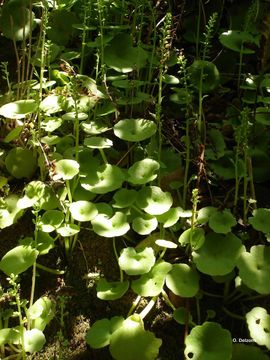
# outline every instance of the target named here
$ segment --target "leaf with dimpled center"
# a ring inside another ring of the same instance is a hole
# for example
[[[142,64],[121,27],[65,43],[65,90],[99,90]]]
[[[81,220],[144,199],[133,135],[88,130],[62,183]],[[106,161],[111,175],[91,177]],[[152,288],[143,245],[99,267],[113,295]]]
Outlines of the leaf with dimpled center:
[[[243,252],[240,257],[237,263],[239,270],[239,275],[245,285],[261,294],[270,294],[270,284],[269,280],[270,268],[270,247],[263,245],[251,246],[250,252]]]
[[[192,268],[186,264],[173,264],[171,271],[167,274],[166,279],[166,284],[169,289],[176,295],[183,297],[194,297],[198,293],[199,289],[199,276],[196,270]]]
[[[196,266],[198,270],[206,274],[214,276],[219,275],[224,275],[230,273],[236,265],[238,259],[244,249],[241,240],[233,234],[231,233],[225,235],[221,234],[211,233],[205,237],[205,242],[199,249],[192,252],[193,259]]]
[[[14,248],[5,254],[2,258],[0,262],[0,268],[3,272],[9,276],[13,273],[15,275],[17,275],[25,271],[34,264],[35,261],[38,255],[38,251],[30,246],[25,246],[21,245]]]
[[[172,205],[173,202],[171,194],[168,192],[163,192],[160,187],[154,186],[146,186],[148,187],[143,187],[138,193],[138,197],[136,202],[137,206],[144,210],[147,213],[151,215],[159,215],[164,213],[168,211]]]
[[[253,216],[248,218],[249,222],[255,230],[264,232],[265,233],[270,233],[270,224],[269,220],[270,216],[270,209],[264,208],[258,208],[260,209],[255,209],[252,214]]]
[[[140,359],[147,360],[154,360],[157,358],[159,349],[162,343],[161,339],[156,338],[152,332],[144,330],[143,324],[141,319],[140,319],[139,315],[135,314],[126,319],[122,324],[117,330],[112,333],[110,340],[110,352],[114,359],[119,360],[136,360]]]
[[[141,250],[137,250],[132,247],[127,247],[121,251],[121,254],[118,260],[120,268],[125,271],[129,275],[140,275],[146,273],[148,273],[153,266],[155,262],[155,257],[153,249],[151,247],[147,247]]]
[[[130,228],[130,227],[127,221],[127,215],[121,212],[116,212],[112,217],[108,217],[108,215],[104,214],[99,214],[91,221],[92,223],[93,229],[95,233],[101,236],[110,238],[124,235]]]
[[[144,184],[148,182],[153,181],[157,176],[157,170],[158,170],[160,166],[158,162],[154,160],[149,158],[145,158],[145,159],[135,162],[128,170],[128,176],[127,181],[132,184]]]
[[[70,204],[70,210],[72,217],[76,220],[81,222],[88,221],[92,220],[98,213],[96,206],[92,203],[88,201],[86,201],[80,200],[82,201],[77,201]]]
[[[227,360],[231,358],[232,348],[232,341],[231,336],[229,331],[222,328],[219,324],[212,322],[206,322],[202,325],[196,326],[192,329],[190,333],[186,338],[185,343],[186,347],[184,352],[186,359],[199,360]]]
[[[246,314],[246,319],[251,338],[253,338],[256,342],[258,344],[262,346],[266,346],[270,351],[270,316],[264,308],[260,307],[254,307],[251,311]]]
[[[150,137],[155,134],[157,128],[156,124],[152,121],[144,119],[123,119],[125,120],[120,120],[114,127],[113,129],[115,136],[123,140],[134,142],[137,142],[142,141]]]

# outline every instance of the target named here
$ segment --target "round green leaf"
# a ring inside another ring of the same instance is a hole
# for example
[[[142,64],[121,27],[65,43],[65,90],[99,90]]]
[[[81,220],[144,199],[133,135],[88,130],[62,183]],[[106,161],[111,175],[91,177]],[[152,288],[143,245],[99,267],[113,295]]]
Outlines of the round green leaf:
[[[18,147],[16,147],[9,151],[9,152],[5,159],[5,163],[6,167],[10,174],[19,179],[22,178],[27,178],[31,177],[36,169],[37,163],[32,151],[29,149]]]
[[[136,190],[123,188],[117,191],[116,191],[113,197],[113,198],[115,202],[113,205],[114,208],[125,208],[130,206],[135,202],[137,195],[137,194]]]
[[[246,314],[246,319],[251,338],[253,338],[256,342],[258,344],[262,346],[266,346],[269,351],[270,349],[270,316],[264,308],[260,307],[254,307],[251,311]]]
[[[26,1],[9,1],[2,4],[0,23],[1,30],[6,38],[17,41],[22,41],[23,39],[27,39],[30,35],[34,27],[35,14],[26,7]]]
[[[192,322],[192,316],[187,310],[185,307],[180,307],[176,309],[175,309],[173,313],[173,317],[179,324],[184,325],[188,322],[188,323]]]
[[[119,267],[123,270],[129,275],[139,275],[143,274],[148,273],[155,263],[155,257],[153,249],[151,247],[147,247],[141,250],[137,250],[132,247],[127,247],[121,251],[121,255],[118,259]]]
[[[88,147],[93,149],[97,148],[98,149],[109,148],[113,146],[113,142],[110,139],[102,137],[89,137],[91,138],[86,138],[84,141],[84,145]]]
[[[232,227],[236,225],[237,223],[235,218],[228,209],[226,209],[221,212],[216,212],[210,216],[209,221],[209,226],[214,232],[219,233],[225,234],[230,232]]]
[[[0,229],[2,229],[11,225],[16,222],[16,221],[23,213],[23,212],[19,206],[18,207],[19,198],[17,195],[11,194],[5,198],[5,200],[2,199],[1,203],[0,212]]]
[[[140,359],[147,360],[154,360],[158,357],[159,348],[163,342],[161,340],[156,338],[152,332],[144,330],[142,322],[139,315],[132,315],[123,322],[121,327],[114,331],[110,339],[110,352],[114,359],[119,360],[136,360]]]
[[[88,114],[82,112],[78,113],[74,112],[69,112],[67,113],[63,115],[62,114],[62,119],[65,121],[74,121],[78,118],[79,121],[82,121],[88,119]]]
[[[39,199],[43,197],[45,190],[46,184],[41,181],[30,181],[32,182],[28,183],[24,190],[25,194],[23,198],[21,198],[18,202],[18,206],[22,209],[33,206]]]
[[[114,127],[113,129],[115,136],[123,140],[129,141],[133,142],[142,141],[154,135],[157,129],[157,128],[156,124],[152,121],[145,119],[123,119],[125,120],[120,120]]]
[[[63,237],[68,237],[73,236],[79,232],[80,231],[80,227],[78,225],[74,224],[65,224],[60,227],[56,229],[57,233],[58,233]]]
[[[64,159],[57,161],[55,165],[55,171],[57,175],[57,179],[58,178],[65,180],[69,180],[71,179],[79,173],[79,164],[77,161],[68,159]]]
[[[96,321],[90,328],[87,333],[86,337],[86,341],[88,345],[95,349],[98,349],[106,346],[109,345],[110,341],[111,335],[115,329],[119,327],[123,323],[124,319],[125,318],[117,316],[110,319],[104,319]]]
[[[76,220],[81,222],[86,221],[91,221],[98,213],[96,206],[92,203],[88,201],[86,201],[80,200],[82,201],[77,201],[70,204],[70,210],[72,217]]]
[[[199,249],[192,252],[193,259],[199,271],[213,276],[220,275],[224,275],[231,272],[236,265],[238,259],[242,252],[243,252],[244,248],[240,239],[231,233],[225,235],[212,233],[208,233],[210,234],[206,235],[204,244]]]
[[[264,107],[257,107],[256,110],[255,118],[256,122],[266,125],[270,125],[270,113],[268,108]]]
[[[83,188],[94,193],[99,194],[104,194],[115,190],[121,187],[123,182],[124,182],[125,178],[124,172],[118,167],[114,165],[108,164],[104,164],[95,169],[85,177],[81,179],[81,184]]]
[[[48,233],[53,231],[59,227],[60,227],[62,223],[64,220],[64,215],[61,211],[57,210],[47,210],[42,216],[40,220],[41,227],[42,231]]]
[[[245,46],[245,42],[247,44],[253,44],[258,45],[258,41],[259,41],[258,37],[257,37],[246,31],[229,30],[225,32],[224,32],[220,35],[219,39],[222,45],[231,50],[244,54],[251,54],[255,52],[255,50],[251,49],[250,48],[250,47]]]
[[[132,229],[136,232],[141,235],[148,235],[156,229],[158,225],[158,222],[156,218],[146,214],[147,215],[141,216],[139,216],[133,219],[132,224]]]
[[[140,47],[132,47],[132,39],[130,35],[126,33],[120,33],[113,38],[109,45],[105,47],[104,56],[104,60],[107,66],[112,68],[119,72],[125,73],[130,72],[135,69],[139,69],[145,66],[148,56],[147,52]]]
[[[147,213],[151,215],[159,215],[164,213],[168,211],[172,205],[173,204],[173,200],[171,194],[168,192],[163,192],[160,187],[154,186],[149,186],[142,188],[138,193],[138,197],[136,202],[137,206],[144,210]]]
[[[97,135],[105,132],[109,130],[109,128],[102,120],[98,119],[97,119],[94,121],[85,122],[81,123],[81,126],[84,132],[90,135]]]
[[[160,215],[157,215],[156,217],[159,223],[162,223],[164,228],[167,228],[172,226],[178,222],[180,216],[179,212],[179,208],[170,208],[168,211]]]
[[[219,72],[215,64],[211,62],[203,60],[195,60],[188,70],[189,72],[191,83],[197,90],[199,90],[201,86],[202,88],[203,93],[208,93],[213,91],[219,86],[220,82],[220,77]]]
[[[111,217],[107,216],[109,215],[99,213],[91,222],[95,233],[101,236],[110,238],[125,235],[123,234],[127,233],[130,228],[130,227],[127,221],[127,215],[121,212],[117,212]]]
[[[18,344],[20,343],[21,335],[19,330],[18,327],[15,327],[11,328],[4,328],[0,329],[0,346],[7,344]]]
[[[57,117],[46,117],[42,120],[41,124],[41,128],[45,130],[47,132],[52,132],[59,128],[62,124],[62,119]]]
[[[258,208],[260,209],[255,209],[252,213],[253,217],[249,217],[249,222],[255,230],[264,232],[265,233],[269,233],[270,231],[270,223],[269,219],[270,215],[270,209],[264,208]]]
[[[243,252],[238,260],[237,265],[239,269],[239,275],[245,285],[261,294],[270,294],[270,284],[269,280],[270,264],[270,247],[263,245],[257,245],[251,247],[250,252]]]
[[[13,119],[23,119],[26,115],[31,113],[35,111],[37,108],[37,104],[35,100],[20,100],[10,103],[8,103],[0,107],[0,115],[6,118]]]
[[[106,300],[106,301],[119,299],[120,298],[125,294],[129,287],[129,281],[125,281],[121,282],[120,281],[114,282],[109,282],[108,283],[106,279],[100,279],[97,284],[97,297],[102,300]]]
[[[158,296],[162,291],[167,273],[172,269],[172,265],[169,263],[163,261],[153,266],[151,270],[147,273],[143,274],[139,279],[133,281],[131,286],[134,292],[142,296]]]
[[[178,240],[181,245],[181,246],[185,246],[189,244],[191,245],[192,249],[193,250],[197,250],[202,246],[203,246],[205,239],[204,230],[201,228],[196,228],[192,229],[190,228],[186,230],[180,235],[180,236]]]
[[[127,181],[132,184],[146,184],[146,183],[154,180],[157,176],[157,172],[160,166],[158,162],[154,160],[149,158],[145,158],[145,159],[135,162],[128,170],[128,176]]]
[[[33,328],[35,329],[27,330],[25,331],[24,336],[24,347],[26,352],[33,353],[40,351],[46,342],[45,336],[41,330],[37,329]]]
[[[199,211],[198,210],[196,222],[199,224],[203,224],[208,222],[211,216],[217,212],[218,211],[217,208],[211,206],[201,208]]]
[[[177,248],[177,244],[174,243],[174,242],[162,239],[157,239],[154,243],[160,247],[164,248],[173,249]]]
[[[199,289],[199,276],[196,270],[192,268],[186,264],[173,264],[171,271],[167,274],[166,279],[166,284],[169,289],[176,295],[183,297],[194,297],[198,293]]]
[[[38,255],[38,251],[30,246],[25,246],[21,245],[14,248],[5,254],[2,258],[0,262],[0,268],[3,272],[9,276],[13,273],[15,275],[17,275],[25,271],[34,264]]]
[[[44,296],[40,298],[28,309],[28,314],[31,320],[31,326],[36,329],[43,331],[47,325],[53,318],[55,314],[55,306],[54,301],[53,301],[49,298],[50,297]]]
[[[61,98],[59,95],[50,95],[46,97],[45,97],[40,104],[40,110],[44,112],[44,113],[48,115],[57,113],[61,111],[62,111]]]
[[[212,322],[206,322],[202,325],[194,327],[186,338],[185,343],[186,347],[184,352],[186,359],[199,360],[227,360],[231,358],[232,350],[232,341],[231,336],[229,331],[222,328],[219,324]]]

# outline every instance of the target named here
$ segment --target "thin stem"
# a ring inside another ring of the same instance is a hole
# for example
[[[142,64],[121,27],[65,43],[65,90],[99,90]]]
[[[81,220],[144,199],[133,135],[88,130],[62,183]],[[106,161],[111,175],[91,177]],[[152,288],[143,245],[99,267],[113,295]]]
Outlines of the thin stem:
[[[57,275],[62,275],[66,273],[66,271],[64,270],[52,269],[44,265],[37,263],[36,262],[36,267],[47,272]]]
[[[156,296],[152,298],[147,305],[142,311],[139,315],[140,315],[141,319],[144,319],[154,306],[157,300],[158,296]]]
[[[113,248],[115,256],[117,260],[118,263],[118,257],[119,257],[117,252],[116,245],[115,236],[113,239]],[[120,267],[119,265],[120,278],[120,282],[123,282],[123,272],[121,268]]]
[[[127,315],[128,318],[134,311],[137,307],[140,302],[141,298],[141,297],[139,294],[134,301],[133,300],[132,305]]]

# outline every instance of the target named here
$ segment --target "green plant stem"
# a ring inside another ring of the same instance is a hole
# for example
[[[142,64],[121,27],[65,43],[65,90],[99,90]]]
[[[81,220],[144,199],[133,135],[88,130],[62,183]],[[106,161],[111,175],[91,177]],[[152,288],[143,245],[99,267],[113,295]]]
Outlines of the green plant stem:
[[[144,319],[154,306],[157,300],[158,296],[156,296],[152,298],[147,305],[141,312],[140,314],[139,314],[142,320]]]
[[[24,327],[24,323],[22,317],[22,313],[21,308],[20,299],[17,287],[17,286],[15,283],[16,289],[15,300],[16,302],[18,313],[20,328],[21,337],[21,341],[22,353],[21,351],[22,359],[25,360],[26,360],[26,355],[24,341],[24,331],[25,331]]]
[[[226,308],[223,305],[222,309],[227,315],[235,319],[243,321],[245,320],[245,317],[234,313],[230,311]]]
[[[167,305],[171,307],[173,311],[177,308],[172,304],[172,303],[169,298],[166,292],[164,292],[166,291],[162,289],[162,296],[164,300],[167,304]]]
[[[37,268],[53,274],[58,275],[62,275],[66,273],[66,271],[64,270],[52,269],[44,265],[37,263],[36,262],[36,266]]]
[[[105,153],[103,149],[99,149],[101,156],[105,164],[109,164],[108,163]]]
[[[135,310],[139,304],[141,299],[141,297],[139,294],[134,301],[133,301],[130,309],[127,315],[128,318]]]
[[[201,318],[200,305],[200,301],[198,297],[196,297],[196,304],[197,318],[197,322],[199,326],[201,323]]]

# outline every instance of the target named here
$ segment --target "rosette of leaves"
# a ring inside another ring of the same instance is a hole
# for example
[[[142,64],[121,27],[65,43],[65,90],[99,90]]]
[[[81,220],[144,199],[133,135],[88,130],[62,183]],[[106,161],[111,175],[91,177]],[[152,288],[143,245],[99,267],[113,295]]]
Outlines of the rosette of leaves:
[[[120,298],[125,294],[129,287],[129,281],[119,281],[109,282],[105,279],[103,278],[98,281],[97,286],[97,297],[102,300],[106,300],[106,301],[119,299]]]
[[[254,210],[253,209],[252,215],[253,216],[248,219],[249,222],[255,230],[260,231],[261,231],[266,234],[266,233],[270,233],[270,224],[269,220],[270,216],[270,209],[264,208],[259,208]]]
[[[104,164],[89,172],[85,177],[81,177],[81,186],[87,190],[92,192],[96,194],[104,194],[115,190],[121,187],[125,179],[125,175],[121,168],[114,165],[108,164]]]
[[[156,258],[155,257],[154,251],[151,247],[147,247],[143,249],[136,250],[135,248],[131,247],[127,247],[121,251],[121,253],[118,259],[119,267],[129,275],[139,275],[144,274],[149,272],[155,263]]]
[[[132,45],[132,39],[130,35],[125,33],[121,33],[116,35],[105,48],[104,55],[104,61],[107,66],[119,72],[126,73],[133,71],[135,69],[140,69],[146,65],[146,61],[148,57],[148,53],[140,46],[134,47]]]
[[[269,274],[270,270],[270,247],[263,245],[257,245],[251,247],[250,252],[243,252],[239,258],[237,264],[239,271],[239,275],[245,285],[261,294],[269,294],[270,292]]]
[[[202,325],[196,326],[192,329],[190,333],[186,338],[185,343],[186,347],[184,352],[187,359],[198,360],[227,360],[231,358],[232,350],[232,342],[231,335],[229,331],[224,329],[218,324],[214,322],[206,322]]]
[[[171,194],[168,192],[163,192],[160,187],[154,186],[146,186],[139,190],[137,199],[136,204],[139,208],[144,210],[147,213],[151,215],[160,215],[165,213],[172,207],[173,201]]]
[[[167,274],[166,279],[166,285],[175,295],[183,297],[187,297],[187,298],[195,296],[199,290],[199,277],[198,272],[187,264],[173,264],[171,269],[169,273]]]
[[[260,307],[254,307],[251,311],[246,314],[246,319],[251,338],[253,338],[256,342],[258,344],[262,346],[266,346],[269,351],[270,349],[270,316],[264,308]]]
[[[211,215],[209,219],[209,226],[213,231],[217,233],[226,234],[230,232],[232,227],[236,225],[237,223],[235,217],[234,217],[229,209],[225,209],[221,212],[216,212]]]
[[[149,158],[145,158],[145,159],[135,162],[128,170],[128,174],[127,181],[132,184],[137,185],[141,185],[154,180],[157,176],[157,172],[160,166],[158,162],[154,160]]]
[[[225,234],[227,235],[213,233],[209,233],[205,238],[203,245],[199,249],[192,251],[193,260],[198,270],[204,273],[212,276],[221,275],[225,275],[229,273],[233,270],[237,263],[238,258],[244,250],[241,240],[232,233]]]
[[[115,136],[116,136],[121,139],[126,141],[137,142],[142,141],[150,137],[156,133],[157,127],[155,123],[153,121],[145,119],[123,119],[125,120],[120,120],[116,125],[115,124],[113,129]]]
[[[163,288],[167,274],[172,269],[172,265],[169,263],[163,261],[154,265],[149,272],[144,274],[138,279],[132,281],[131,287],[136,294],[143,296],[151,296],[149,297],[157,296],[160,294]]]

